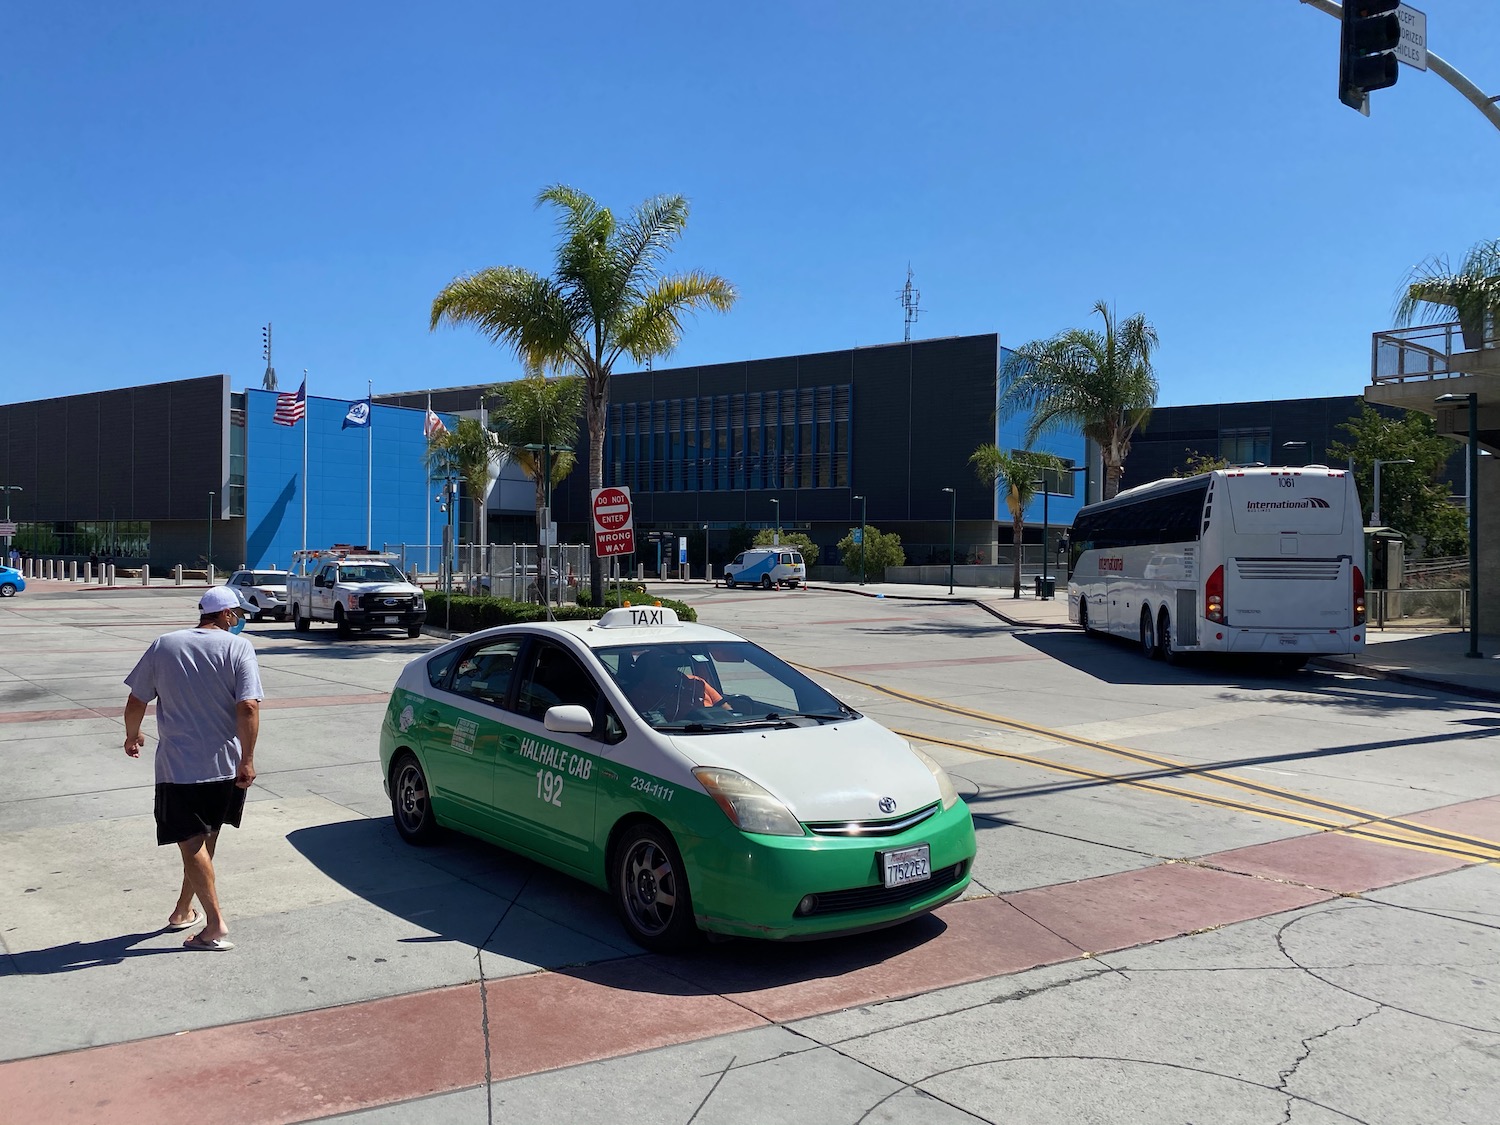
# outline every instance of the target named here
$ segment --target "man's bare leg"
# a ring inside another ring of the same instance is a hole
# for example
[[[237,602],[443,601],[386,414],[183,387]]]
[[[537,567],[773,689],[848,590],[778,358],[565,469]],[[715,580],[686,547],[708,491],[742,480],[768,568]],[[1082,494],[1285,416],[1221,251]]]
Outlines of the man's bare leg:
[[[184,921],[190,912],[191,898],[196,896],[204,911],[206,926],[198,935],[204,942],[224,937],[228,934],[228,928],[221,913],[217,897],[214,871],[212,859],[218,833],[198,835],[178,844],[183,858],[184,870],[183,896],[178,903],[180,910],[185,899],[189,908],[182,911]]]
[[[169,925],[177,926],[192,922],[194,913],[192,903],[195,891],[187,875],[185,859],[185,869],[179,898],[169,918]],[[206,844],[210,861],[213,857],[218,835],[216,831],[208,835]]]

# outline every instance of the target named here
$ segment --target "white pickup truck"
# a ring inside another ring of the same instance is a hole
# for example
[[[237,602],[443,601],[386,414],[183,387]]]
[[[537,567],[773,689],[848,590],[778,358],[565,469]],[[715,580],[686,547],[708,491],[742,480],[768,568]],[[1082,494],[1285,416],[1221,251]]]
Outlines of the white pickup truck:
[[[318,552],[296,552],[295,572],[287,577],[287,598],[296,631],[307,632],[313,621],[332,621],[341,637],[351,637],[356,630],[366,632],[378,628],[404,628],[410,638],[418,637],[427,616],[423,590],[407,581],[393,556],[337,550]]]

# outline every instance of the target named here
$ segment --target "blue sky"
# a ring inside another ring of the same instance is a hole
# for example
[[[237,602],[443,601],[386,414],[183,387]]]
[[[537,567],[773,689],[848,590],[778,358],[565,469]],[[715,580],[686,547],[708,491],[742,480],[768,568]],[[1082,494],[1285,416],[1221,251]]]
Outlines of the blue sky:
[[[899,342],[904,328],[898,294],[910,262],[922,300],[917,338],[997,331],[1007,346],[1087,323],[1095,299],[1147,316],[1160,333],[1161,404],[1359,393],[1367,381],[1371,332],[1388,326],[1400,279],[1416,261],[1500,236],[1500,132],[1440,79],[1405,67],[1366,120],[1336,100],[1338,21],[1294,0],[1230,4],[1197,0],[763,4],[263,3],[253,5],[57,3],[9,6],[0,40],[0,358],[2,402],[228,372],[236,388],[260,385],[262,324],[271,321],[283,387],[310,369],[312,393],[339,397],[514,377],[514,358],[467,329],[427,329],[431,299],[453,276],[499,263],[550,269],[555,226],[533,203],[543,185],[567,182],[621,211],[658,192],[681,192],[692,201],[691,226],[669,264],[721,273],[742,293],[732,313],[698,317],[666,367]],[[1500,92],[1500,5],[1491,0],[1426,0],[1430,47],[1485,89]]]

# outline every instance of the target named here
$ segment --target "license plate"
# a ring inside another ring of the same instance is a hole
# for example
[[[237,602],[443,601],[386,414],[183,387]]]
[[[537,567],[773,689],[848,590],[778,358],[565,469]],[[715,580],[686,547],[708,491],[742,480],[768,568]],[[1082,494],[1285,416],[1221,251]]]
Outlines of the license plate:
[[[399,616],[385,616],[382,621],[386,624],[398,624],[400,619]]]
[[[1280,646],[1285,647],[1296,647],[1298,643],[1298,637],[1294,635],[1281,634],[1278,639]]]
[[[884,871],[884,886],[889,888],[927,880],[931,874],[929,845],[923,844],[897,850],[887,851],[880,853]]]

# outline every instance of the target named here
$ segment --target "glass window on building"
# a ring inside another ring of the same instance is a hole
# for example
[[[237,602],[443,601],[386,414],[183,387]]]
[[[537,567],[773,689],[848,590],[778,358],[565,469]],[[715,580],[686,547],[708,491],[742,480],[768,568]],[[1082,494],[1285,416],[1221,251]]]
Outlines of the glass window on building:
[[[1269,428],[1241,428],[1220,430],[1220,457],[1232,465],[1269,464],[1271,460],[1271,437]]]

